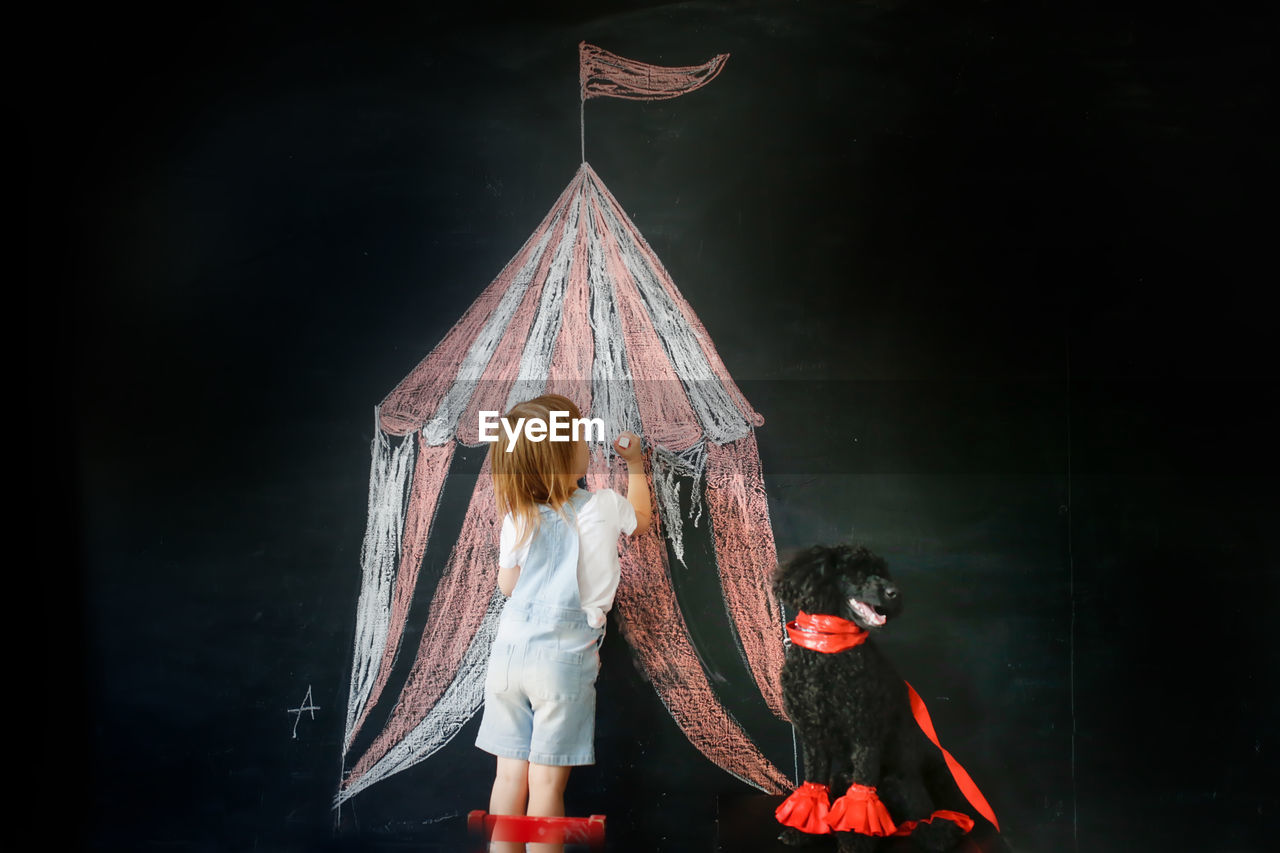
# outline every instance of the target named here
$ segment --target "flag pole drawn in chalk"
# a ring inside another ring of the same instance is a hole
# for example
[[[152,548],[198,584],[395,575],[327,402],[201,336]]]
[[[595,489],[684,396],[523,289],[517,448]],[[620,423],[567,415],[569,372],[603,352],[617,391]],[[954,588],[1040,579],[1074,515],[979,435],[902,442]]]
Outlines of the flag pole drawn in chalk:
[[[783,657],[782,613],[769,585],[776,555],[754,430],[763,424],[726,369],[707,332],[657,256],[585,158],[540,225],[434,349],[376,407],[367,521],[343,753],[343,771],[334,805],[426,759],[447,743],[483,705],[485,667],[504,598],[496,588],[498,525],[489,465],[483,463],[460,531],[435,531],[437,506],[457,446],[479,447],[478,412],[500,410],[543,393],[560,393],[575,401],[584,415],[603,419],[608,437],[629,429],[645,438],[656,498],[655,526],[622,547],[621,576],[613,612],[639,665],[682,732],[712,763],[760,790],[778,794],[793,787],[719,701],[701,665],[674,592],[667,548],[683,566],[685,525],[709,524],[716,568],[739,650],[767,706],[784,720],[779,679]],[[728,57],[723,54],[700,66],[669,68],[636,62],[584,43],[579,46],[581,103],[596,96],[655,101],[693,92],[718,76]],[[434,532],[455,541],[430,603],[413,664],[382,728],[366,748],[353,750],[355,739],[380,701],[398,655],[427,543]],[[625,488],[626,470],[605,441],[594,443],[587,478],[590,489]],[[683,487],[689,510],[681,513]]]
[[[295,721],[292,735],[293,739],[297,739],[297,726],[303,712],[310,712],[311,720],[315,719],[315,711],[321,708],[313,704],[312,691],[311,685],[309,685],[305,696],[298,708],[288,709],[288,713],[295,714]]]

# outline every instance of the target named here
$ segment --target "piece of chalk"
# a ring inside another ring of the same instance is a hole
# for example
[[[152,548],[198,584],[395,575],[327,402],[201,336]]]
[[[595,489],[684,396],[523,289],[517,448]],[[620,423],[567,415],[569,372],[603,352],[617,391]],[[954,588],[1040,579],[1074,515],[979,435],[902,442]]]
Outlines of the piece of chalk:
[[[629,447],[630,443],[630,439],[625,436],[618,438],[618,443],[620,447],[625,448]]]

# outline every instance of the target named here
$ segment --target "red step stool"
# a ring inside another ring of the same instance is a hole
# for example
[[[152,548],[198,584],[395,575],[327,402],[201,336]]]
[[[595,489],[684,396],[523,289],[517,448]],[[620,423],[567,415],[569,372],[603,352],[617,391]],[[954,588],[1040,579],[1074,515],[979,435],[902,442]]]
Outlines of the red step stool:
[[[469,812],[467,821],[468,833],[476,852],[484,851],[489,841],[578,844],[586,844],[591,851],[603,851],[605,836],[605,815],[593,815],[587,818],[555,817],[539,817],[504,815],[491,815],[481,809]]]

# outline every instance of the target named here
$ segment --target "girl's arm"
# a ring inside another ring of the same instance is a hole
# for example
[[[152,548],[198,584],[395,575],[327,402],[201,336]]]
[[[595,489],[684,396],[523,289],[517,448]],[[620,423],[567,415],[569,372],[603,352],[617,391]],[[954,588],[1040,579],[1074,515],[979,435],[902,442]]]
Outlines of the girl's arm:
[[[645,533],[650,527],[652,514],[650,492],[643,464],[641,439],[632,432],[623,432],[614,442],[613,448],[628,466],[629,475],[628,480],[627,499],[636,513],[637,525],[631,536],[636,536]]]
[[[521,567],[517,565],[505,569],[500,564],[509,556],[515,556],[512,552],[515,546],[518,532],[509,512],[503,519],[500,532],[499,543],[499,561],[498,586],[501,592],[509,598],[512,594],[519,578]]]
[[[509,568],[499,568],[498,579],[498,586],[505,596],[510,597],[513,592],[519,577],[521,570],[521,566],[516,566]]]

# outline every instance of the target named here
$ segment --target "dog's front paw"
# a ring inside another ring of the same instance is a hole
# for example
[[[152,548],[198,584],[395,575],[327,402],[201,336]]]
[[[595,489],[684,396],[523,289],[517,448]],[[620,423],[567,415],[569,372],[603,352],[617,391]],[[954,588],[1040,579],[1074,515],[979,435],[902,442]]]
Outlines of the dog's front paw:
[[[943,853],[954,848],[966,833],[964,829],[951,820],[941,817],[936,817],[928,822],[922,822],[913,829],[911,836],[914,843],[922,849],[934,853]]]
[[[837,853],[873,853],[880,845],[881,837],[865,835],[852,832],[839,832],[835,834],[837,841]]]
[[[789,846],[808,846],[815,845],[822,842],[827,836],[816,834],[805,833],[792,827],[784,827],[783,831],[779,834],[778,839],[782,843]]]

